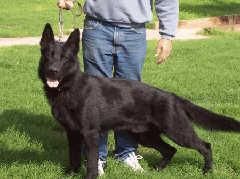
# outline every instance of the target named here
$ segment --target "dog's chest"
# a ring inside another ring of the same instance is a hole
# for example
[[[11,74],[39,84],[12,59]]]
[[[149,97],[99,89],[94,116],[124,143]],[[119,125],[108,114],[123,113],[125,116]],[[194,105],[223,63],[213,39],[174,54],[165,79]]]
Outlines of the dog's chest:
[[[66,107],[69,110],[75,110],[77,108],[78,104],[78,100],[76,100],[76,97],[74,97],[73,93],[67,92],[62,92],[62,94],[61,92],[55,100],[55,103],[58,104],[59,104]]]
[[[75,98],[69,97],[69,94],[63,93],[64,94],[60,94],[52,99],[51,103],[52,111],[54,118],[64,126],[70,129],[78,129],[78,126],[76,121],[77,119],[76,114],[80,114],[81,109],[78,109],[78,104],[76,100],[73,100],[77,98]]]

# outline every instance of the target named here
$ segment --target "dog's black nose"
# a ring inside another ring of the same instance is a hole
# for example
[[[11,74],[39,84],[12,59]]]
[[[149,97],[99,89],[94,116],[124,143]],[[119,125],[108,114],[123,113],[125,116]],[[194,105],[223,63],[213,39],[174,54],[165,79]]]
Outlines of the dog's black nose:
[[[49,71],[53,73],[58,73],[59,71],[60,70],[56,67],[53,66],[49,68]]]

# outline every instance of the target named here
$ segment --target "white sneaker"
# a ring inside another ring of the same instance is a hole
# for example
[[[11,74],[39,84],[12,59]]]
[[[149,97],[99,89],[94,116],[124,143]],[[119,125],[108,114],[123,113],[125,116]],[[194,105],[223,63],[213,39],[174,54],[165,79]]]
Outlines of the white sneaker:
[[[144,171],[140,164],[139,164],[138,160],[142,159],[142,156],[138,155],[137,157],[135,153],[136,152],[132,152],[128,154],[128,155],[125,159],[121,160],[123,163],[135,171],[143,172]]]
[[[101,176],[104,174],[104,170],[106,163],[107,162],[99,159],[98,162],[98,175]]]

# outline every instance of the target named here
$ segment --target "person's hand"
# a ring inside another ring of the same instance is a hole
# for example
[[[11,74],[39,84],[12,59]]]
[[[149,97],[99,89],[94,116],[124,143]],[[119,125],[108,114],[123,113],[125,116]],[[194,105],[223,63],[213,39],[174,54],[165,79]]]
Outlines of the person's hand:
[[[59,8],[68,10],[72,9],[73,5],[73,1],[71,0],[58,0],[57,5]]]
[[[168,39],[161,39],[158,41],[157,48],[155,56],[157,57],[157,59],[156,63],[159,64],[163,63],[169,56],[171,52],[172,48],[172,40]]]

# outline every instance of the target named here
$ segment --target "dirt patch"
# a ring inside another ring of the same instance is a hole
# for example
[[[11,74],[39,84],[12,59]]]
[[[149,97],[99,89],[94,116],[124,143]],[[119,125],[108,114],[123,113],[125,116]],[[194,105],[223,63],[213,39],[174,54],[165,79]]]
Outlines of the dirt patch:
[[[181,20],[179,23],[179,28],[201,28],[218,27],[229,27],[227,26],[233,27],[231,26],[235,27],[236,25],[236,29],[240,29],[238,27],[240,24],[240,15],[232,15],[230,16],[226,16],[214,17],[204,18],[192,20]]]
[[[230,16],[224,16],[216,17],[204,18],[192,20],[181,20],[179,23],[177,34],[175,39],[186,40],[201,39],[208,38],[207,36],[201,35],[199,33],[202,29],[207,28],[213,28],[215,27],[219,28],[223,30],[240,31],[240,15],[232,15]],[[40,37],[24,37],[20,38],[0,38],[0,47],[3,46],[24,45],[38,45],[40,40]],[[147,40],[159,39],[160,37],[158,27],[158,23],[156,23],[155,29],[147,29]],[[63,38],[66,39],[66,36]]]

